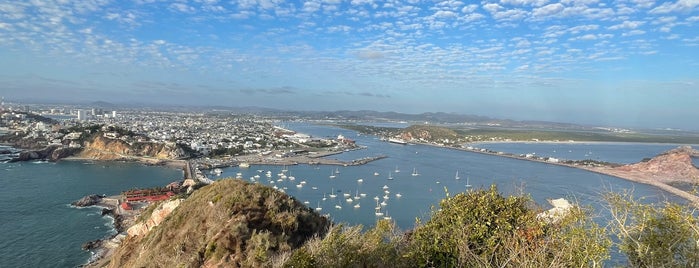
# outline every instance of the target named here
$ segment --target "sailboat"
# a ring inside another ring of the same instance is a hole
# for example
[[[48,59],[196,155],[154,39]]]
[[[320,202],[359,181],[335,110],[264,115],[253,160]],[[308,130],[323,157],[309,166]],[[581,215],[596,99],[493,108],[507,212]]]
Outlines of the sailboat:
[[[315,211],[321,211],[322,210],[322,206],[321,208],[318,201],[316,208],[315,207]]]
[[[334,178],[336,177],[335,173],[331,170],[331,172],[329,176],[329,178],[333,179]]]
[[[396,167],[394,171],[395,173],[399,173],[400,171],[396,165]]]
[[[469,178],[467,175],[466,184],[466,188],[471,188],[472,186],[469,182]]]
[[[375,209],[375,215],[378,217],[383,216],[383,213],[381,211],[381,207],[378,202],[378,198],[377,201],[377,203]]]
[[[331,188],[331,193],[329,195],[330,198],[335,198],[336,196],[336,194],[334,192],[334,188]]]
[[[458,180],[460,180],[459,173],[458,175],[458,170],[457,170],[455,175],[455,179]]]
[[[387,179],[389,180],[393,180],[393,178],[390,171],[389,170],[389,174]]]
[[[411,175],[412,176],[418,176],[419,174],[416,169],[415,167]]]

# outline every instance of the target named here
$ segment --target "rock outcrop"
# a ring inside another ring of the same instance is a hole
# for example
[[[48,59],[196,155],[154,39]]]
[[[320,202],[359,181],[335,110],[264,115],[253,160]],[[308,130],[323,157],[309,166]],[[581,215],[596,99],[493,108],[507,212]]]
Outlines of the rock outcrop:
[[[643,174],[643,177],[649,180],[654,180],[659,182],[668,183],[681,182],[694,184],[699,183],[699,170],[693,164],[691,156],[697,155],[697,151],[688,146],[682,146],[663,153],[647,161],[621,166],[614,169],[618,171],[631,173]]]
[[[85,143],[85,147],[79,155],[81,157],[102,160],[116,160],[128,158],[132,156],[143,157],[149,157],[157,159],[175,159],[182,158],[187,156],[184,150],[173,143],[141,142],[137,142],[129,143],[120,139],[113,139],[105,137],[101,135],[97,135],[92,140]]]
[[[157,208],[153,211],[148,219],[143,222],[139,222],[128,228],[127,232],[129,237],[138,236],[142,236],[148,233],[152,229],[157,226],[180,205],[183,200],[181,199],[176,199],[159,204]]]
[[[71,203],[71,205],[78,207],[85,207],[94,205],[98,203],[102,200],[103,197],[99,195],[93,194],[84,197],[77,201]]]

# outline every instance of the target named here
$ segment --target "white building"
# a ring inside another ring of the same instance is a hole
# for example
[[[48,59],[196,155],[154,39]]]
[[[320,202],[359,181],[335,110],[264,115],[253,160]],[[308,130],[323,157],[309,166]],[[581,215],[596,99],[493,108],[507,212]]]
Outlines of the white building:
[[[82,110],[78,110],[77,113],[77,117],[78,115],[77,119],[80,120],[87,120],[88,113],[86,112],[88,111]]]

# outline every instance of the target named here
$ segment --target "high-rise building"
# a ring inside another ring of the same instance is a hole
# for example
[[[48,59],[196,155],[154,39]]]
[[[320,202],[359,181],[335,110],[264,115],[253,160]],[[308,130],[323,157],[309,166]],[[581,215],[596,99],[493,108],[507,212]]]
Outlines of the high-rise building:
[[[88,114],[86,110],[78,110],[77,113],[78,117],[76,118],[79,120],[86,120]]]

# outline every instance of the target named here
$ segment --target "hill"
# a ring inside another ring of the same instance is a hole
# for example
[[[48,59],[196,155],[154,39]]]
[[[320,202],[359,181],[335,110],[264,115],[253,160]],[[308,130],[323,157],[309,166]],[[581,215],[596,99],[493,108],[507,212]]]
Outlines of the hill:
[[[144,234],[132,233],[124,241],[111,258],[109,267],[268,267],[277,254],[288,252],[299,247],[313,236],[323,235],[329,226],[329,221],[291,197],[268,187],[231,179],[224,179],[196,191],[161,221],[158,226]],[[150,215],[140,217],[148,221]]]

